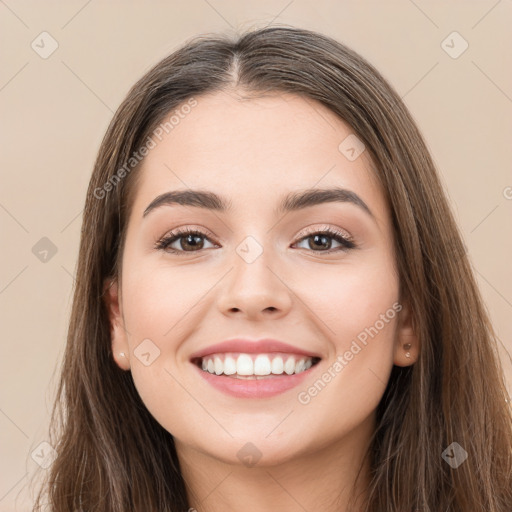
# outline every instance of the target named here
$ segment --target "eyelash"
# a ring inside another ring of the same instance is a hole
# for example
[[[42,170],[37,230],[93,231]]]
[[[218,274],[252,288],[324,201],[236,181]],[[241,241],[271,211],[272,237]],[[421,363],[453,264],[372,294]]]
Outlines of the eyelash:
[[[309,229],[296,243],[300,242],[314,235],[326,235],[343,245],[337,248],[327,250],[311,251],[323,254],[331,254],[340,251],[346,252],[351,249],[356,248],[356,244],[350,239],[343,235],[343,233],[326,225],[320,229]],[[205,233],[199,230],[188,228],[182,228],[170,233],[156,242],[154,248],[160,250],[181,256],[200,251],[187,251],[172,249],[168,248],[172,243],[188,235],[198,235],[209,240],[209,236]]]

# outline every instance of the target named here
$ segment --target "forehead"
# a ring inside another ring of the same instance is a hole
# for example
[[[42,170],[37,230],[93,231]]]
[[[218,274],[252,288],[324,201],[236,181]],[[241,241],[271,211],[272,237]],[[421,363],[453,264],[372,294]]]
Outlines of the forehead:
[[[156,145],[142,161],[133,211],[142,212],[155,197],[167,191],[199,188],[215,192],[231,201],[235,209],[258,207],[278,201],[286,192],[307,188],[336,186],[351,189],[377,209],[386,209],[366,150],[356,160],[350,160],[340,149],[340,144],[354,136],[353,130],[333,112],[318,102],[301,96],[290,94],[275,94],[247,99],[234,92],[218,92],[196,98],[197,104],[165,133],[159,138],[152,137]]]

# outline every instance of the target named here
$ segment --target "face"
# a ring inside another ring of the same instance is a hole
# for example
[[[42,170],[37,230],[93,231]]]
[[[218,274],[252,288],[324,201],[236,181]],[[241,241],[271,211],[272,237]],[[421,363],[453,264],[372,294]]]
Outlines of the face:
[[[122,277],[109,288],[108,303],[112,327],[112,348],[117,365],[131,372],[137,389],[150,414],[174,437],[178,445],[232,464],[241,464],[247,454],[264,465],[312,454],[344,442],[365,426],[372,428],[375,410],[384,392],[393,364],[405,366],[416,361],[418,345],[414,339],[408,358],[402,345],[413,340],[408,307],[400,302],[390,214],[367,151],[361,152],[351,128],[323,105],[299,96],[284,94],[242,100],[234,93],[222,92],[196,98],[198,104],[148,153],[143,162],[128,223],[122,262]],[[217,194],[229,207],[223,210],[155,199],[169,192],[193,190]],[[345,190],[345,194],[318,196],[314,201],[279,211],[285,196],[297,196],[308,189]],[[248,344],[214,349],[210,374],[194,356],[223,341],[244,338]],[[261,368],[261,378],[217,375],[215,370],[235,366],[237,373],[255,373],[243,363]],[[260,339],[272,339],[287,343],[288,347],[256,346]]]

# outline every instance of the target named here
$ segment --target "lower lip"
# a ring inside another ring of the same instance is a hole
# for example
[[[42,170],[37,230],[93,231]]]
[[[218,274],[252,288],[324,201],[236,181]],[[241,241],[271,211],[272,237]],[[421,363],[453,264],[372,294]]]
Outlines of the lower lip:
[[[240,398],[266,398],[281,394],[299,385],[311,372],[319,363],[298,374],[265,376],[269,378],[259,379],[240,379],[222,375],[212,374],[203,370],[196,365],[192,363],[196,369],[205,380],[215,388],[228,395]]]

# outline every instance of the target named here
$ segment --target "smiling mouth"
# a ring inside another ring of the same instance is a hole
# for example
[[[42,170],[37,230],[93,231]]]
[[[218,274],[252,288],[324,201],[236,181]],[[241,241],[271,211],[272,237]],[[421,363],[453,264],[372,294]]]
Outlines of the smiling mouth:
[[[321,359],[318,357],[309,357],[302,355],[298,355],[282,353],[260,354],[236,353],[218,353],[192,359],[192,362],[203,371],[214,375],[249,380],[256,380],[283,377],[302,373],[318,363]]]

